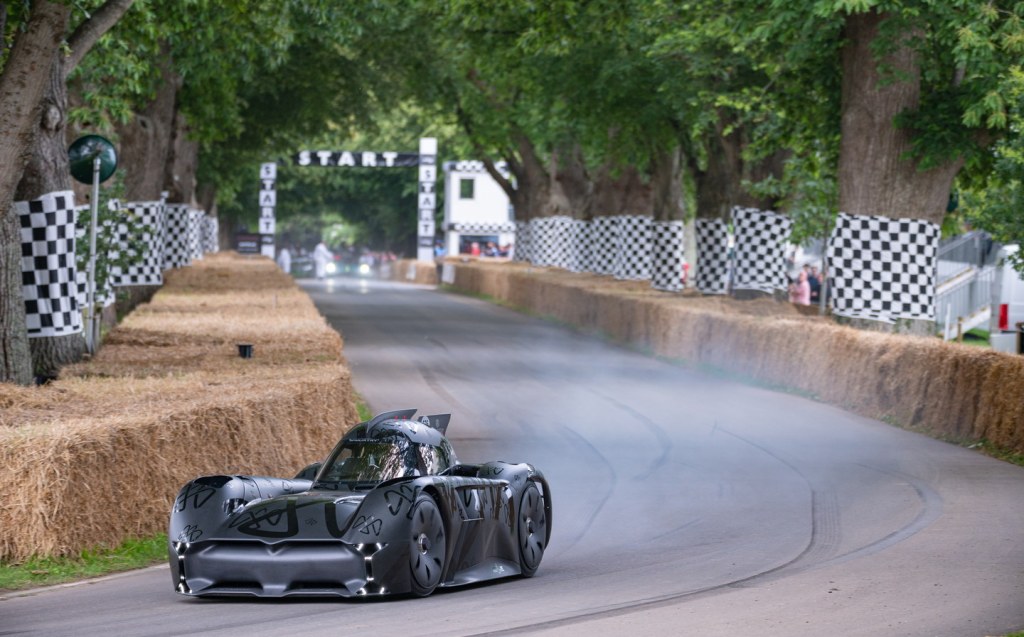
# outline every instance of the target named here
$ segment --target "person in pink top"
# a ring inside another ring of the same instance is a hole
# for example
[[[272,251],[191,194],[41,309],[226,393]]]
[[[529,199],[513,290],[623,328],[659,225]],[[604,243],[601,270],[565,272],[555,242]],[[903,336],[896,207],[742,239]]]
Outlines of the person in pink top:
[[[790,302],[803,305],[810,305],[810,297],[811,291],[806,271],[800,270],[796,281],[790,284],[789,291]]]

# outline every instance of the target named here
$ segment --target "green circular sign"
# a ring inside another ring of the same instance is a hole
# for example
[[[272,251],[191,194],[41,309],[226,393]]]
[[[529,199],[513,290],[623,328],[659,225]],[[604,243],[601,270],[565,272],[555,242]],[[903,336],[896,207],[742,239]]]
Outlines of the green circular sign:
[[[88,184],[93,182],[93,161],[98,157],[100,161],[100,182],[107,180],[115,171],[117,167],[117,153],[112,143],[103,137],[96,135],[86,135],[75,140],[68,149],[71,176],[77,181]]]

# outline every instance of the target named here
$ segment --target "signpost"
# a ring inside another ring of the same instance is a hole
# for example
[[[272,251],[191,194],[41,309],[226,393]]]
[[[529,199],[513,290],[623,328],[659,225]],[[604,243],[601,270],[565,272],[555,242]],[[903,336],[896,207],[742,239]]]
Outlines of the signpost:
[[[436,186],[437,138],[420,138],[419,153],[360,151],[301,150],[292,157],[294,164],[299,166],[342,167],[418,167],[417,259],[421,261],[434,262],[433,248],[435,231]],[[276,177],[276,163],[264,163],[261,167],[261,187],[259,199],[260,212],[259,231],[263,239],[263,254],[274,258],[273,236],[276,229],[274,214],[276,199],[274,184]]]
[[[117,155],[113,144],[103,137],[96,135],[86,135],[74,141],[69,148],[68,153],[71,176],[77,181],[92,185],[91,198],[91,218],[89,234],[89,254],[87,270],[86,307],[83,315],[87,348],[92,355],[96,352],[99,336],[100,322],[95,315],[96,261],[96,252],[99,193],[99,184],[113,175],[117,167]]]
[[[434,262],[434,238],[435,232],[434,211],[436,207],[436,194],[435,189],[437,173],[436,168],[437,142],[436,138],[421,138],[420,142],[419,171],[418,221],[417,259],[422,262]]]
[[[276,195],[275,184],[277,172],[277,165],[273,162],[261,163],[260,174],[261,188],[259,194],[260,217],[259,224],[259,233],[262,235],[260,253],[275,260],[274,236],[276,228],[275,210],[276,204]]]

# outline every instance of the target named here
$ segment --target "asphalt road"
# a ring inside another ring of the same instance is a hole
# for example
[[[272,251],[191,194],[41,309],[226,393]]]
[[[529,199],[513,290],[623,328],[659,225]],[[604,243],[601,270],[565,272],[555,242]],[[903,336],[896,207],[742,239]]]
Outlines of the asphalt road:
[[[0,601],[0,635],[355,635],[367,633],[417,635],[536,634],[588,635],[657,634],[798,636],[841,635],[998,635],[1024,627],[1024,469],[800,397],[740,384],[671,365],[543,321],[467,298],[399,284],[339,280],[305,284],[321,311],[342,334],[357,388],[375,411],[417,406],[424,413],[453,412],[449,434],[462,461],[529,461],[545,472],[553,490],[553,538],[537,576],[436,593],[432,598],[371,601],[190,600],[173,594],[168,570],[152,569],[84,585],[46,590]]]

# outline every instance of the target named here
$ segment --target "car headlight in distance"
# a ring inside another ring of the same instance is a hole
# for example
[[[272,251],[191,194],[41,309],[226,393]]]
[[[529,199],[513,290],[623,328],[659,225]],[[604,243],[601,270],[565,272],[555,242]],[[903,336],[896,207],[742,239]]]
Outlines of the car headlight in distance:
[[[333,274],[337,272],[337,266],[335,263],[331,262],[332,263],[327,263],[325,269],[326,273],[331,274]]]
[[[369,265],[364,263],[365,264],[360,264],[359,269],[359,273],[363,275],[369,274],[370,272],[370,267]]]

